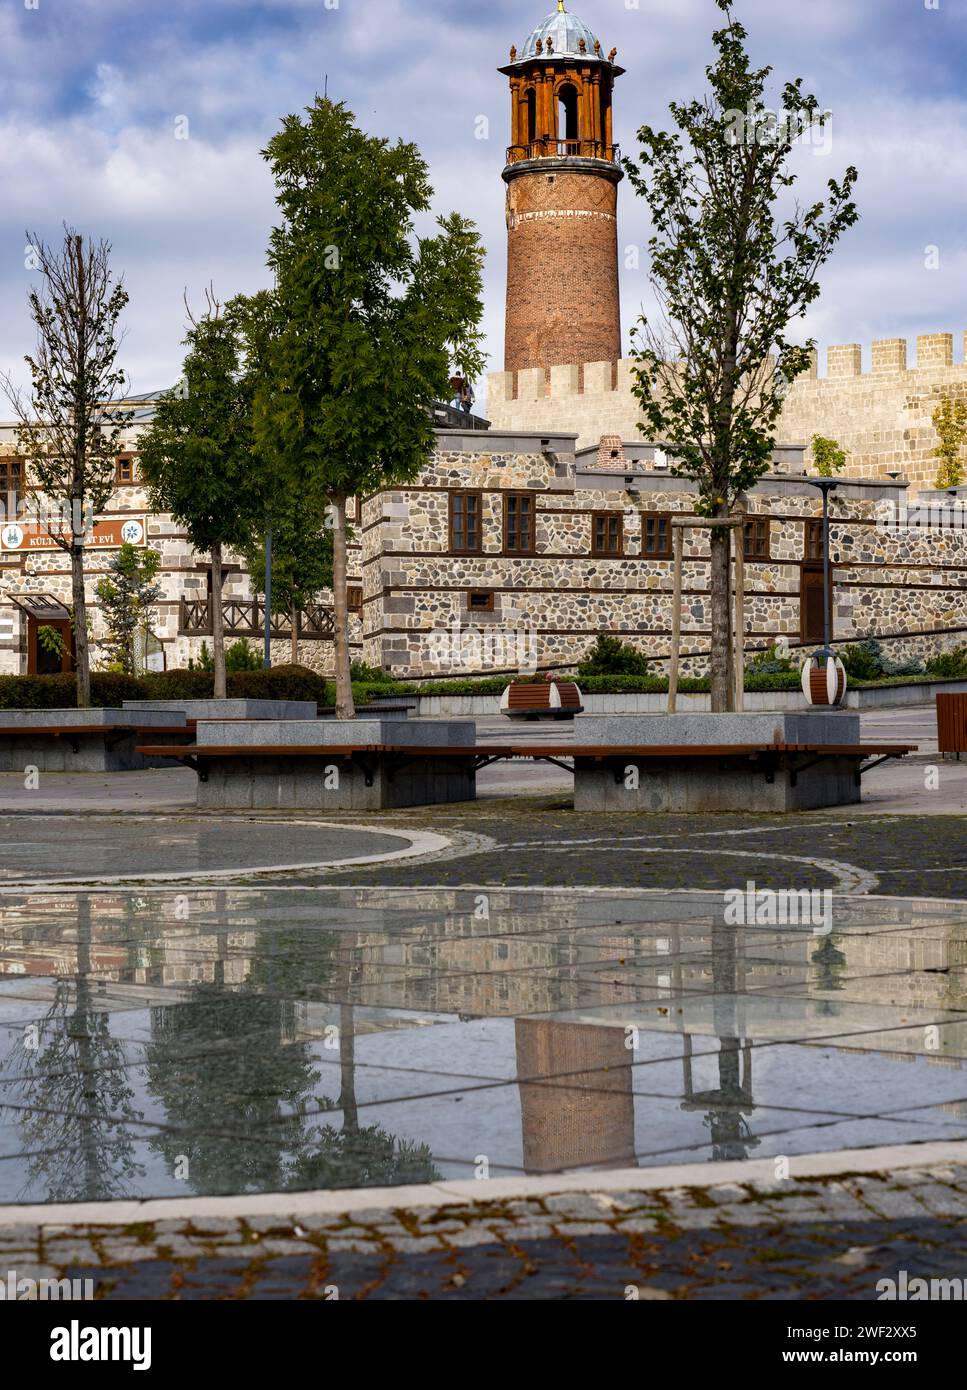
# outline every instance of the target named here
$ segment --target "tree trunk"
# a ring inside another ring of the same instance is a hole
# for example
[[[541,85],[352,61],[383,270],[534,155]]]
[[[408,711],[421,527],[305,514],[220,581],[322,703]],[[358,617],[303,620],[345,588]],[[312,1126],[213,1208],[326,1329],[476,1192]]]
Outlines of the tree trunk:
[[[214,699],[226,699],[225,641],[224,636],[224,619],[222,603],[222,545],[218,543],[211,547],[212,573],[210,600],[211,609],[214,670]]]
[[[290,660],[293,665],[298,664],[299,622],[299,609],[297,604],[293,601],[290,611],[291,630],[290,649]]]
[[[91,703],[90,662],[84,577],[84,546],[75,544],[70,551],[71,565],[73,626],[76,660],[76,700],[78,708],[89,708]]]
[[[335,718],[341,720],[350,720],[356,717],[351,686],[348,628],[347,561],[346,536],[346,495],[332,497],[333,521],[333,586],[334,652],[336,687]]]
[[[710,667],[711,681],[711,711],[726,712],[732,709],[733,697],[731,678],[731,659],[732,633],[730,594],[730,533],[727,527],[714,527],[710,529],[711,553],[710,577],[711,655]]]

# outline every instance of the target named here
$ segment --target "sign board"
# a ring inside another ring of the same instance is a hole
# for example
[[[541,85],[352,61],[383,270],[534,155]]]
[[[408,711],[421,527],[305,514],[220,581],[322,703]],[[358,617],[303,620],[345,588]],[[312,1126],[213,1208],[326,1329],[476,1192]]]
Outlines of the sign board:
[[[144,545],[146,531],[145,518],[118,518],[94,522],[93,528],[86,534],[85,545],[92,549],[105,548],[118,548],[123,544]],[[0,550],[11,552],[49,551],[59,548],[45,527],[36,523],[9,521],[0,526]],[[62,534],[66,538],[68,534],[65,530]]]

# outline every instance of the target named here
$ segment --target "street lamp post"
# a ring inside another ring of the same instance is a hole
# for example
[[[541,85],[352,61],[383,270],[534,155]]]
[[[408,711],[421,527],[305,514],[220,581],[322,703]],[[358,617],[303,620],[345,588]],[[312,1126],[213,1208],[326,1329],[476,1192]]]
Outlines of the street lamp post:
[[[267,525],[265,542],[264,615],[264,640],[263,667],[267,669],[271,667],[271,653],[270,649],[271,633],[272,577],[272,532],[271,519]]]

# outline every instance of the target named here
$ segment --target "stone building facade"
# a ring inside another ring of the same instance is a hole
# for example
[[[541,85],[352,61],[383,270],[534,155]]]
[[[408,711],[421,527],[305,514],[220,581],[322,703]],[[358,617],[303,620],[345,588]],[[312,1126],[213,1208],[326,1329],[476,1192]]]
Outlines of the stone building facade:
[[[138,472],[137,439],[142,423],[125,433],[117,465],[115,492],[105,513],[97,518],[91,538],[85,585],[92,642],[92,665],[104,665],[101,643],[106,636],[96,586],[125,537],[156,550],[162,561],[157,582],[163,590],[153,629],[159,643],[160,663],[170,670],[200,659],[204,642],[211,647],[210,626],[205,626],[205,607],[211,587],[211,561],[193,550],[183,530],[171,517],[151,512],[148,497]],[[71,580],[69,555],[46,536],[43,528],[31,527],[23,516],[24,480],[13,426],[0,426],[0,631],[0,674],[24,674],[52,670],[52,663],[38,647],[38,628],[52,625],[69,645],[70,634]],[[227,552],[224,565],[224,599],[237,629],[227,633],[227,642],[244,639],[256,650],[262,650],[261,615],[250,606],[256,597],[240,557]],[[359,540],[352,539],[349,546],[350,642],[353,655],[360,656],[362,628]],[[298,662],[324,674],[332,671],[332,642],[323,638],[299,641]],[[291,660],[291,623],[284,617],[276,619],[271,647],[274,665]],[[24,536],[19,546],[12,544],[11,521]],[[57,668],[71,669],[69,648]],[[320,607],[331,605],[331,594],[319,594]],[[148,404],[139,413],[151,413]]]
[[[655,446],[604,439],[593,449],[579,449],[575,434],[515,435],[493,430],[487,434],[441,430],[433,462],[415,483],[365,499],[361,510],[364,659],[402,677],[559,667],[577,663],[601,631],[617,634],[660,663],[669,653],[673,577],[670,517],[694,514],[695,486],[670,474],[666,454]],[[833,638],[841,643],[875,635],[895,659],[920,658],[967,638],[967,490],[912,502],[903,480],[848,478],[833,493],[831,532]],[[801,449],[777,449],[773,469],[749,494],[745,557],[747,647],[762,648],[782,636],[792,648],[822,640],[821,498],[803,477]],[[708,538],[699,528],[685,533],[683,646],[696,670],[706,664],[710,638]]]

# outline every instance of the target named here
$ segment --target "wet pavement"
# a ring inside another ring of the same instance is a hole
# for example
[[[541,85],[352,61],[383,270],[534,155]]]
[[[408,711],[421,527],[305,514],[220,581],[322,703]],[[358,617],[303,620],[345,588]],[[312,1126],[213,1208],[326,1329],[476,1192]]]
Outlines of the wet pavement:
[[[800,903],[817,911],[810,922],[735,924],[735,901],[722,892],[696,893],[276,886],[261,888],[4,894],[0,926],[0,1203],[100,1200],[109,1198],[297,1191],[785,1155],[964,1137],[967,1112],[967,904],[815,894]]]

